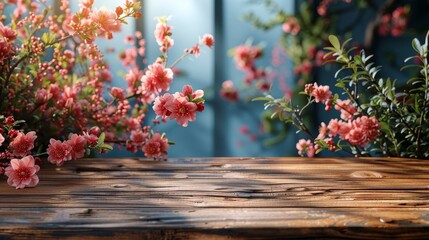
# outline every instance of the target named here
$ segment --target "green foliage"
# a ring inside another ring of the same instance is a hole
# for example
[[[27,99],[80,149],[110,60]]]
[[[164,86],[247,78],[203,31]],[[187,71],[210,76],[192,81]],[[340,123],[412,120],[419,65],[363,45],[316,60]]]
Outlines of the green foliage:
[[[359,54],[353,55],[354,49],[346,47],[349,40],[341,43],[337,37],[332,35],[328,38],[331,46],[324,48],[335,57],[335,61],[341,66],[335,75],[336,81],[336,87],[340,88],[350,99],[357,110],[354,116],[367,116],[375,117],[381,125],[381,134],[371,143],[362,148],[346,142],[340,142],[336,143],[336,149],[348,150],[358,156],[375,154],[377,155],[429,159],[429,78],[428,45],[429,31],[422,45],[418,39],[412,40],[412,45],[417,55],[406,59],[405,62],[411,62],[405,69],[412,68],[416,70],[416,76],[408,80],[406,90],[398,90],[396,80],[378,77],[377,73],[380,71],[380,67],[376,66],[370,61],[373,56],[367,56],[363,50]],[[315,138],[303,120],[304,111],[314,102],[314,98],[309,94],[308,102],[304,107],[293,106],[291,101],[287,101],[283,98],[277,99],[269,95],[254,100],[265,101],[265,108],[275,108],[273,115],[284,122],[296,126],[299,131],[307,133],[320,148],[316,152],[329,148],[328,144],[323,140]],[[339,96],[335,95],[331,101],[335,103]]]

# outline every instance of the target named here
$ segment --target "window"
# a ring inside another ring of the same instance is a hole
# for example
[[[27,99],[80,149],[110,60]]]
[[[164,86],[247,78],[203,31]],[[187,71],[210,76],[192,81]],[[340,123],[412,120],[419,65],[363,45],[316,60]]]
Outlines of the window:
[[[167,132],[168,139],[177,143],[170,148],[169,157],[176,157],[245,156],[268,156],[283,155],[294,152],[294,139],[273,147],[264,147],[261,140],[264,136],[260,132],[260,118],[263,108],[261,104],[253,103],[246,104],[230,103],[220,98],[219,91],[222,82],[226,80],[232,80],[237,84],[242,83],[243,73],[236,69],[232,57],[227,54],[229,50],[251,39],[256,43],[263,43],[267,46],[266,50],[267,54],[263,61],[270,62],[270,52],[280,37],[280,31],[261,32],[252,27],[250,23],[241,20],[242,15],[252,10],[262,17],[267,16],[266,10],[258,5],[249,4],[249,0],[237,0],[231,1],[221,0],[145,0],[143,5],[144,11],[143,16],[138,22],[130,22],[120,35],[115,35],[114,41],[100,42],[100,48],[118,47],[122,46],[124,37],[136,30],[142,31],[146,40],[146,55],[147,63],[153,62],[159,55],[159,50],[153,36],[157,16],[172,16],[169,22],[173,27],[173,36],[175,44],[169,54],[169,65],[176,59],[182,55],[185,48],[190,48],[204,33],[212,33],[215,37],[216,44],[214,50],[204,49],[198,59],[191,57],[182,61],[177,67],[184,72],[184,76],[175,78],[172,90],[180,90],[183,85],[189,83],[195,88],[200,88],[205,91],[206,99],[206,107],[205,111],[197,115],[197,121],[190,123],[187,128],[182,128],[174,122],[164,123],[156,127],[157,130]],[[292,11],[294,1],[277,1],[287,11]],[[111,8],[117,3],[106,1],[95,1],[95,7],[105,6]],[[105,55],[111,63],[117,61],[117,53]],[[124,86],[120,75],[115,75],[114,85]],[[112,64],[112,73],[117,73],[122,69],[120,64]],[[241,134],[239,129],[243,126],[248,126],[249,134]],[[115,151],[110,155],[117,156],[130,155],[128,153]]]

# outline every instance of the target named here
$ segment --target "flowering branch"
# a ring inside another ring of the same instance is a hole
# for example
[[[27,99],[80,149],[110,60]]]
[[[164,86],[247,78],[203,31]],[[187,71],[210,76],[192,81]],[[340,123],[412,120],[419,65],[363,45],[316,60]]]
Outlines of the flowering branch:
[[[72,13],[68,1],[61,1],[60,12],[53,14],[51,7],[45,7],[41,13],[39,4],[35,1],[26,1],[22,4],[11,1],[7,3],[16,8],[9,25],[0,24],[0,96],[2,100],[0,106],[0,174],[8,176],[8,184],[17,188],[32,187],[38,184],[39,161],[45,160],[59,166],[66,162],[88,156],[93,151],[103,152],[113,150],[113,146],[123,147],[132,152],[142,151],[147,158],[167,158],[167,151],[171,143],[165,133],[156,132],[150,125],[143,125],[149,105],[163,121],[174,120],[180,125],[186,127],[190,121],[196,121],[196,113],[204,110],[204,92],[200,90],[193,90],[190,85],[184,85],[182,92],[169,93],[170,85],[174,77],[173,71],[166,66],[168,54],[167,50],[173,46],[171,28],[165,19],[158,24],[155,37],[161,48],[162,56],[146,69],[140,69],[136,58],[145,56],[145,42],[140,32],[136,32],[124,39],[125,43],[132,46],[119,54],[120,60],[127,72],[123,77],[127,85],[126,89],[110,85],[112,75],[102,53],[94,41],[98,38],[112,39],[114,33],[119,32],[129,17],[137,18],[141,17],[139,1],[124,0],[123,5],[116,7],[114,11],[103,8],[93,9],[94,0],[81,0],[78,12]],[[207,33],[197,44],[175,63],[176,64],[190,54],[198,56],[200,46],[214,47],[214,38]],[[154,124],[160,122],[155,119]]]
[[[303,93],[308,96],[307,102],[301,110],[293,108],[285,102],[284,98],[276,99],[269,95],[265,97],[255,99],[265,101],[265,108],[273,107],[278,108],[277,112],[284,112],[291,114],[289,118],[279,120],[291,123],[304,132],[309,132],[302,123],[302,112],[312,103],[323,103],[327,111],[331,110],[332,106],[341,113],[341,120],[333,119],[327,124],[321,123],[318,136],[314,137],[310,134],[310,140],[301,139],[297,144],[298,153],[302,155],[306,154],[311,157],[323,150],[335,151],[340,150],[348,151],[345,146],[356,156],[365,156],[373,153],[391,156],[420,158],[425,159],[429,158],[429,134],[429,126],[427,117],[429,110],[429,65],[427,60],[429,32],[423,45],[415,38],[412,43],[417,55],[404,60],[407,62],[413,59],[417,60],[419,64],[407,65],[403,68],[417,67],[419,76],[408,80],[411,89],[406,92],[396,92],[395,82],[389,79],[377,78],[380,67],[373,67],[373,63],[368,62],[372,56],[366,56],[364,50],[358,55],[350,55],[354,49],[347,49],[348,40],[341,44],[336,36],[329,36],[331,47],[324,48],[336,59],[329,62],[334,61],[342,66],[335,75],[337,82],[335,86],[340,88],[350,98],[342,101],[337,94],[333,95],[328,86],[320,86],[316,83],[312,84],[306,84]]]

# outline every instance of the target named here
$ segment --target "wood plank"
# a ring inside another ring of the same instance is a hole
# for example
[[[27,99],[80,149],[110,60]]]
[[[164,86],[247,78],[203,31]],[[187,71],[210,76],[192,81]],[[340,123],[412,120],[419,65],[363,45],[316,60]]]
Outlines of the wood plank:
[[[229,238],[240,239],[257,238],[270,236],[270,238],[282,238],[286,236],[305,237],[317,237],[326,236],[342,238],[350,238],[352,233],[354,238],[369,239],[376,237],[382,237],[386,239],[420,239],[428,236],[428,229],[412,227],[412,224],[428,224],[420,219],[427,219],[429,210],[427,207],[423,213],[412,208],[397,210],[371,208],[364,212],[358,210],[342,209],[320,209],[316,210],[300,209],[283,209],[279,208],[263,209],[170,209],[163,208],[143,209],[122,209],[118,210],[104,209],[72,209],[60,210],[53,208],[35,210],[31,209],[15,209],[8,211],[10,215],[0,221],[0,236],[16,236],[15,234],[25,235],[35,237],[83,236],[87,235],[95,237],[124,237],[139,238],[143,236],[152,237],[166,237],[166,239],[182,239],[205,237],[211,237],[217,239]],[[30,213],[33,217],[33,231],[31,232],[23,228],[27,223],[22,221]],[[406,222],[408,226],[398,232],[398,226],[402,226]],[[10,229],[18,229],[12,233]],[[51,226],[51,231],[46,229]],[[0,210],[0,215],[4,212]]]
[[[207,224],[211,228],[222,228],[229,226],[244,228],[270,227],[277,228],[287,226],[295,228],[332,226],[337,227],[345,226],[354,227],[375,227],[394,228],[405,222],[420,224],[429,224],[429,208],[407,208],[401,209],[369,208],[368,211],[363,212],[358,209],[340,208],[324,208],[318,209],[296,208],[217,208],[210,209],[204,208],[122,208],[118,209],[102,208],[69,208],[65,209],[53,208],[14,208],[7,210],[1,209],[0,213],[3,217],[0,221],[0,229],[23,226],[27,225],[26,216],[33,214],[31,220],[35,227],[43,227],[42,223],[54,225],[59,228],[67,227],[74,228],[81,226],[98,227],[105,225],[107,227],[119,227],[126,226],[130,228],[135,227],[149,228],[165,226],[179,228],[207,228]],[[224,213],[219,216],[219,212]]]
[[[414,239],[429,238],[429,165],[424,161],[412,159],[370,158],[337,158],[317,159],[293,158],[188,158],[162,161],[134,158],[118,159],[85,159],[69,162],[60,167],[44,164],[40,173],[40,184],[35,188],[15,190],[7,185],[4,181],[0,183],[0,239],[7,238],[55,239],[59,238],[120,239],[138,238],[159,239],[258,239],[267,237],[282,239],[286,236],[297,238],[344,238],[349,237],[365,239],[383,238],[388,239]]]

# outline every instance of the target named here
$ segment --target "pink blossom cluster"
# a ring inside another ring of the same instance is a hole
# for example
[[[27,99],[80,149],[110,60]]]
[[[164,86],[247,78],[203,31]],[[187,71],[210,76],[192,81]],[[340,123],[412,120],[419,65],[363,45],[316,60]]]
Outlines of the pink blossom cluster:
[[[340,139],[347,141],[351,144],[356,146],[363,147],[368,143],[374,141],[376,137],[380,135],[379,130],[382,128],[378,121],[375,117],[361,116],[347,121],[335,119],[330,120],[329,125],[322,124],[320,129],[320,133],[318,137],[321,139],[327,136],[332,137],[339,136]]]
[[[351,0],[322,0],[317,8],[317,13],[321,16],[326,16],[328,13],[328,9],[329,5],[330,5],[335,2],[340,2],[342,1],[350,4]]]
[[[0,64],[2,64],[6,61],[12,58],[15,53],[15,49],[13,47],[14,40],[16,39],[16,32],[12,30],[8,27],[3,25],[4,24],[0,22]]]
[[[319,129],[319,133],[314,142],[310,140],[301,139],[296,145],[299,155],[303,156],[305,154],[310,157],[314,156],[316,151],[326,144],[329,150],[334,151],[338,148],[334,141],[337,136],[341,140],[349,143],[353,146],[356,146],[364,148],[367,144],[373,142],[380,134],[381,125],[374,116],[357,116],[357,110],[349,99],[346,100],[334,99],[329,87],[324,85],[320,86],[316,83],[306,85],[304,92],[310,96],[314,102],[325,104],[325,108],[327,111],[332,109],[332,104],[336,110],[340,112],[340,119],[331,119],[327,125],[322,122]],[[324,141],[322,146],[319,141]]]
[[[191,49],[186,49],[184,50],[186,54],[191,54],[197,57],[199,56],[200,52],[200,45],[204,45],[210,48],[212,48],[214,45],[214,37],[210,34],[205,34],[198,44],[197,42]]]
[[[266,68],[257,68],[255,61],[260,58],[263,54],[263,50],[260,46],[246,45],[240,45],[230,51],[234,58],[235,63],[237,68],[245,73],[243,81],[246,86],[251,86],[254,82],[254,86],[260,91],[262,92],[266,92],[271,88],[271,84]],[[220,93],[222,97],[229,101],[234,101],[238,100],[238,93],[235,88],[233,88],[231,84],[231,80],[225,82]]]
[[[402,35],[404,32],[408,24],[409,18],[410,17],[409,8],[403,6],[395,9],[391,14],[387,13],[382,16],[381,21],[378,27],[378,30],[379,34],[383,36],[390,35],[397,37]]]
[[[234,59],[236,63],[237,68],[244,71],[256,71],[254,61],[262,56],[263,53],[261,48],[256,46],[254,46],[240,45],[233,50]]]
[[[222,83],[222,87],[220,91],[221,96],[228,101],[233,102],[234,102],[238,101],[239,95],[238,90],[234,85],[233,81],[229,80],[227,80]]]
[[[203,100],[204,92],[201,90],[194,91],[190,85],[184,85],[182,92],[177,92],[173,94],[167,93],[163,95],[156,98],[154,104],[153,109],[157,116],[162,118],[164,122],[167,118],[171,120],[176,120],[178,124],[184,127],[187,127],[189,121],[194,121],[196,118],[196,113],[204,110],[204,98]]]
[[[56,166],[61,166],[64,162],[84,157],[86,149],[95,148],[98,142],[98,136],[91,133],[85,133],[82,135],[72,134],[69,140],[64,141],[56,140],[52,138],[50,140],[50,144],[48,145],[47,152],[48,156],[47,160],[52,163],[58,165]]]
[[[167,25],[167,22],[169,18],[165,17],[158,17],[158,22],[155,29],[154,35],[157,42],[160,47],[160,52],[165,52],[174,45],[174,41],[171,36],[172,36],[172,32],[170,31],[174,28],[171,26]]]
[[[0,173],[4,173],[8,178],[8,184],[17,188],[32,187],[37,185],[39,180],[36,174],[39,170],[40,158],[32,156],[32,151],[39,145],[36,141],[37,137],[36,132],[32,131],[25,133],[23,131],[14,129],[18,122],[11,116],[4,118],[0,126]],[[96,148],[99,140],[95,134],[100,134],[99,128],[93,128],[89,132],[82,135],[72,134],[69,140],[63,142],[52,138],[51,139],[47,149],[48,161],[59,166],[66,161],[73,160],[84,157],[85,152],[91,148]]]
[[[296,147],[300,156],[304,156],[305,154],[309,157],[313,157],[315,154],[315,147],[311,140],[300,139],[296,145]]]
[[[293,35],[297,35],[300,31],[301,30],[301,26],[300,25],[295,17],[290,17],[284,22],[282,26],[282,30],[286,33],[289,33]]]
[[[131,132],[130,138],[127,142],[127,150],[133,152],[137,152],[139,148],[144,152],[146,157],[159,159],[167,157],[167,151],[169,146],[168,140],[163,133],[162,136],[160,133],[156,132],[152,134],[148,125],[142,129],[137,130]]]
[[[126,23],[128,18],[140,18],[140,1],[122,0],[122,4],[111,10],[104,8],[97,9],[93,7],[95,0],[80,0],[78,10],[73,12],[67,0],[60,0],[60,11],[53,14],[51,9],[40,8],[43,0],[37,1],[8,1],[0,3],[0,14],[7,7],[14,10],[10,18],[4,17],[0,19],[0,74],[2,78],[0,82],[0,99],[14,99],[0,102],[0,121],[4,119],[0,127],[0,174],[7,174],[9,184],[19,188],[36,185],[38,181],[36,173],[39,169],[38,164],[41,160],[37,156],[47,156],[47,161],[58,166],[66,162],[84,157],[90,150],[107,151],[114,146],[132,151],[142,150],[146,157],[166,158],[169,145],[168,139],[164,133],[154,132],[150,127],[143,124],[151,105],[165,109],[160,116],[163,120],[175,120],[182,126],[187,126],[189,121],[196,121],[196,113],[204,110],[203,90],[195,91],[187,84],[181,93],[168,94],[176,71],[175,66],[188,55],[199,56],[201,45],[211,48],[215,45],[213,35],[206,34],[189,50],[173,64],[167,67],[168,51],[174,44],[172,33],[173,27],[168,25],[167,18],[159,18],[154,35],[161,49],[161,56],[144,69],[140,67],[144,61],[146,44],[141,32],[136,32],[125,37],[126,49],[119,52],[119,60],[125,69],[124,80],[127,87],[111,86],[113,74],[103,55],[113,53],[116,49],[112,48],[102,51],[95,42],[97,38],[113,38],[115,33],[121,31],[121,26]]]
[[[131,70],[138,71],[139,67],[137,58],[140,57],[144,57],[146,53],[145,46],[146,46],[146,42],[141,32],[140,31],[136,31],[133,35],[129,35],[125,36],[124,41],[125,44],[129,46],[129,47],[121,52],[120,51],[119,57],[124,67]]]
[[[63,23],[63,28],[70,34],[79,36],[87,42],[90,43],[94,41],[98,36],[103,36],[109,39],[113,38],[113,33],[122,31],[121,30],[122,21],[126,18],[132,16],[138,19],[141,15],[141,13],[137,11],[140,9],[140,3],[137,1],[126,0],[125,5],[116,7],[115,11],[110,10],[103,7],[97,10],[92,7],[94,0],[82,0],[80,6],[81,7],[79,11],[72,15],[66,15],[66,19]],[[65,1],[61,1],[63,5],[69,5]],[[68,8],[68,6],[63,6],[63,8]]]

